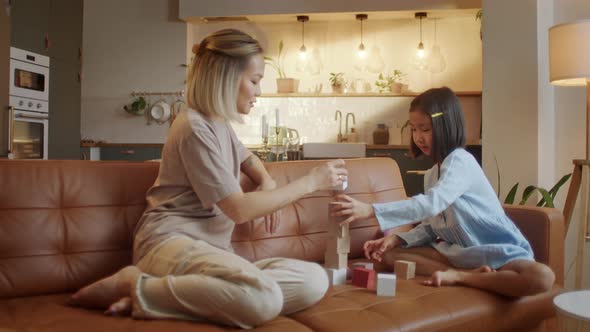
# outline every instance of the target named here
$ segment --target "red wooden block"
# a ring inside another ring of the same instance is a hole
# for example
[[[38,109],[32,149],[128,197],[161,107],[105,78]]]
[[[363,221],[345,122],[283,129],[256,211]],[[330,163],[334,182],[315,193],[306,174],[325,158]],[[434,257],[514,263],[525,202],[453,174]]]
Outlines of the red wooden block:
[[[373,290],[375,289],[375,271],[370,269],[362,268],[355,268],[353,271],[352,284],[358,287],[361,287]]]

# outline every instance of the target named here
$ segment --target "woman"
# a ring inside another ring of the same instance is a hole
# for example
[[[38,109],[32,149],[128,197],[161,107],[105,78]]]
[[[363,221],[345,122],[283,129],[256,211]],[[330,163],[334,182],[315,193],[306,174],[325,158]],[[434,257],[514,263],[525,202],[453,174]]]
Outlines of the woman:
[[[332,161],[314,169],[307,175],[279,188],[266,171],[259,159],[252,155],[239,141],[230,125],[230,121],[240,122],[242,114],[248,114],[260,93],[260,82],[264,73],[263,51],[258,42],[239,30],[228,29],[219,31],[207,37],[194,49],[195,55],[188,78],[187,101],[191,109],[178,116],[171,127],[164,148],[158,177],[147,195],[147,208],[135,229],[134,250],[134,265],[126,267],[115,274],[82,289],[72,296],[72,303],[82,306],[107,309],[108,314],[132,312],[133,317],[156,319],[163,318],[205,320],[243,328],[251,328],[274,318],[280,314],[289,314],[306,308],[320,300],[327,290],[328,280],[322,268],[314,263],[282,258],[273,258],[251,263],[233,253],[231,247],[231,233],[236,225],[264,216],[273,224],[278,216],[272,213],[311,192],[340,185],[346,179],[347,173],[342,160]],[[243,193],[240,186],[240,170],[260,186],[258,191]]]

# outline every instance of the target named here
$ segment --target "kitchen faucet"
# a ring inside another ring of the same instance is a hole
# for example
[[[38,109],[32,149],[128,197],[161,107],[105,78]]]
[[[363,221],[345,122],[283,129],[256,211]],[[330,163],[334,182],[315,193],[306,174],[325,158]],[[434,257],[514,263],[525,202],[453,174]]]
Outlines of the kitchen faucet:
[[[339,131],[337,137],[337,141],[338,143],[342,142],[342,133],[341,129],[342,125],[342,114],[340,110],[336,110],[335,115],[335,120],[338,121],[339,119]]]
[[[348,122],[349,116],[352,116],[352,124],[355,125],[356,125],[355,114],[350,112],[346,114],[345,129],[345,135],[348,135],[349,133],[349,127]]]

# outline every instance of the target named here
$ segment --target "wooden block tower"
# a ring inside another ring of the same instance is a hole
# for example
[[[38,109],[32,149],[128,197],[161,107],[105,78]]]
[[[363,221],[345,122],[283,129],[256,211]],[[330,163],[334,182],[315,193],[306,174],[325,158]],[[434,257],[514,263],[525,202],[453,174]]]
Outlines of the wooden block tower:
[[[348,254],[350,251],[350,242],[349,225],[340,226],[339,223],[343,219],[339,217],[331,217],[328,210],[328,226],[325,256],[325,268],[334,269],[346,269],[348,261]],[[347,186],[346,180],[341,187],[334,189],[333,194],[336,195],[343,193]]]

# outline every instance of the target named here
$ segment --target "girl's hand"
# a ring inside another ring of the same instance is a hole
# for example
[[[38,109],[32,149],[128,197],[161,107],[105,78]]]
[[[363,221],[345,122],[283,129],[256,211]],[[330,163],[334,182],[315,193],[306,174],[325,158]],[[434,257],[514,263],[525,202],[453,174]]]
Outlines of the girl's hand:
[[[371,204],[364,203],[350,197],[347,195],[344,194],[335,196],[336,201],[330,203],[331,205],[331,216],[346,217],[346,219],[341,222],[340,225],[348,224],[354,221],[368,219],[375,216],[374,210]]]
[[[382,261],[383,255],[385,252],[400,245],[401,241],[399,237],[395,233],[376,240],[372,240],[365,242],[364,247],[364,252],[366,258],[380,262]]]
[[[279,225],[280,221],[281,214],[281,210],[278,210],[264,217],[265,229],[266,233],[274,234]],[[277,185],[274,180],[270,179],[265,181],[259,186],[258,191],[268,191],[276,189]]]
[[[335,187],[340,186],[343,182],[347,180],[348,174],[346,169],[344,160],[338,159],[329,161],[322,165],[314,168],[310,172],[308,176],[311,187],[311,191],[324,190],[330,190]]]

